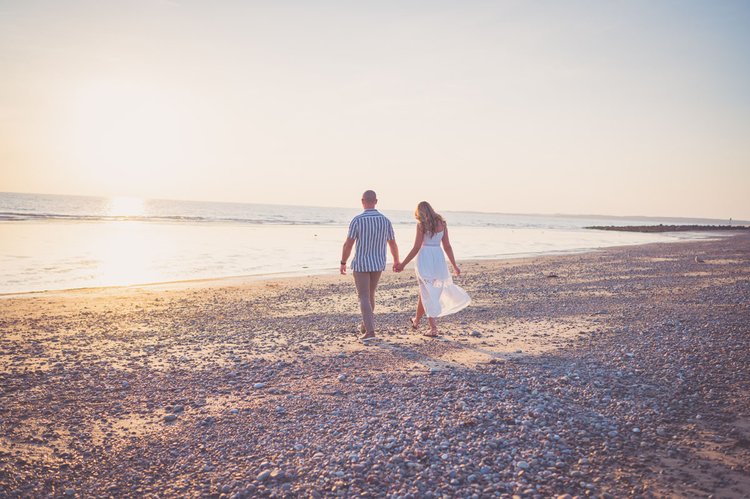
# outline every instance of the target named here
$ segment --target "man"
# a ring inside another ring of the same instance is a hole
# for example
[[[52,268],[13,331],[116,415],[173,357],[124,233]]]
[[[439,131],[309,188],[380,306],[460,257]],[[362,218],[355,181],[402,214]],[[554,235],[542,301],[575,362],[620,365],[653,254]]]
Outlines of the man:
[[[363,195],[361,200],[364,212],[354,217],[350,224],[347,238],[343,246],[340,270],[341,275],[346,275],[347,261],[356,242],[355,255],[351,266],[359,299],[362,316],[361,331],[364,335],[362,339],[367,340],[375,337],[374,317],[375,297],[375,292],[380,276],[386,265],[386,242],[389,246],[394,262],[393,267],[394,271],[399,263],[398,250],[391,221],[375,209],[377,202],[376,192],[367,189]]]

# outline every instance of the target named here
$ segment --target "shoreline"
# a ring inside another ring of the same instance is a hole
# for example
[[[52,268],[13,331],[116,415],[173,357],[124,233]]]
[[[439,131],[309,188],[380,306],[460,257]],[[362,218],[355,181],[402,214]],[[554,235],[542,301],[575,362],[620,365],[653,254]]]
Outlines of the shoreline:
[[[457,283],[468,291],[474,303],[464,311],[439,321],[442,336],[434,341],[411,331],[407,323],[417,299],[413,273],[384,273],[377,293],[376,326],[379,339],[367,345],[357,341],[358,307],[351,275],[318,276],[177,289],[146,287],[57,292],[5,299],[0,308],[0,489],[10,497],[59,496],[185,497],[328,496],[536,496],[695,496],[746,497],[750,491],[750,285],[750,234],[729,237],[618,247],[571,255],[468,262]]]
[[[299,272],[286,272],[209,277],[203,278],[129,284],[125,285],[114,285],[92,286],[0,293],[0,300],[65,293],[83,293],[112,292],[143,288],[160,289],[184,289],[192,287],[206,287],[241,286],[256,282],[295,280],[323,276],[338,276],[338,268],[332,267],[328,269],[320,269],[311,273]],[[516,253],[501,257],[475,258],[460,261],[461,264],[476,264],[482,262],[509,262],[527,260],[537,258],[552,257],[591,253],[613,249],[646,246],[654,244],[668,244],[714,240],[723,237],[734,237],[737,233],[720,231],[705,233],[698,231],[690,231],[685,234],[695,233],[703,236],[695,239],[677,239],[667,242],[659,242],[639,243],[624,245],[539,252],[535,253]],[[391,263],[389,254],[385,273],[389,272]],[[412,270],[414,264],[410,264],[407,269]]]

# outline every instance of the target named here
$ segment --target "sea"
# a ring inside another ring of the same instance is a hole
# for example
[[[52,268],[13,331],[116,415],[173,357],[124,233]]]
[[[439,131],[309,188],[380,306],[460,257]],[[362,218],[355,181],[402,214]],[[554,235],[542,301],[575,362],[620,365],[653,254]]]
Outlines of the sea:
[[[5,295],[53,290],[167,283],[231,277],[270,279],[278,277],[337,273],[349,221],[362,207],[318,207],[236,203],[9,193],[0,193],[0,294]],[[452,245],[458,261],[513,258],[529,256],[581,252],[614,246],[673,241],[716,236],[697,233],[672,233],[650,234],[584,229],[592,225],[617,225],[727,223],[723,220],[488,213],[448,211],[442,213],[448,223]],[[401,255],[408,253],[414,241],[415,223],[412,211],[390,209],[384,204],[380,209],[393,223]]]

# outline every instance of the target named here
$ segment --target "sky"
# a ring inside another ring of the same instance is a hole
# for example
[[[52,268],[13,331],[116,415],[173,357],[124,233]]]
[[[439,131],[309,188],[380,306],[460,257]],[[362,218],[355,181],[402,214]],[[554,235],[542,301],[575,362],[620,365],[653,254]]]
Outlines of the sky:
[[[750,219],[750,3],[745,1],[640,0],[618,1],[268,1],[0,1],[0,191],[332,206],[357,206],[363,189],[376,189],[382,208],[409,209],[426,199],[439,210],[532,213],[673,216]]]

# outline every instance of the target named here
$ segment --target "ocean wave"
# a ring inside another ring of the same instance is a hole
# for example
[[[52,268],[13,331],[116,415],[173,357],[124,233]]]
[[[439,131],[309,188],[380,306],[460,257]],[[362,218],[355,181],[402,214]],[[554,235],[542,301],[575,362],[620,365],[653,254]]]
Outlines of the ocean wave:
[[[72,214],[48,212],[36,212],[0,211],[0,222],[27,221],[111,222],[177,223],[209,224],[216,223],[252,225],[291,226],[340,226],[349,224],[350,218],[337,218],[321,214],[319,218],[302,218],[299,213],[269,213],[259,217],[252,217],[212,215],[177,215],[161,214],[139,215]],[[472,217],[453,217],[451,225],[455,227],[465,227],[518,230],[533,229],[544,229],[548,230],[582,228],[583,224],[560,221],[556,223],[541,218],[537,220],[515,220],[511,219],[483,220]],[[411,217],[397,216],[390,218],[395,226],[411,225],[415,224]]]
[[[0,221],[67,221],[100,222],[126,221],[133,222],[190,223],[230,223],[260,225],[337,225],[342,223],[331,219],[321,220],[293,220],[274,217],[261,219],[255,218],[220,217],[166,215],[76,215],[53,213],[0,212]]]
[[[302,226],[340,226],[349,224],[350,219],[323,217],[316,219],[307,219],[293,218],[289,215],[272,215],[265,217],[201,216],[185,215],[116,215],[45,213],[13,212],[0,212],[0,222],[41,221],[98,222],[127,222],[212,224],[219,223],[245,225]],[[499,221],[495,223],[471,220],[452,222],[452,226],[467,227],[519,229],[540,228],[539,224],[529,223]],[[397,226],[414,224],[413,220],[406,218],[395,218],[391,221]],[[560,227],[551,225],[542,227],[551,229]]]

